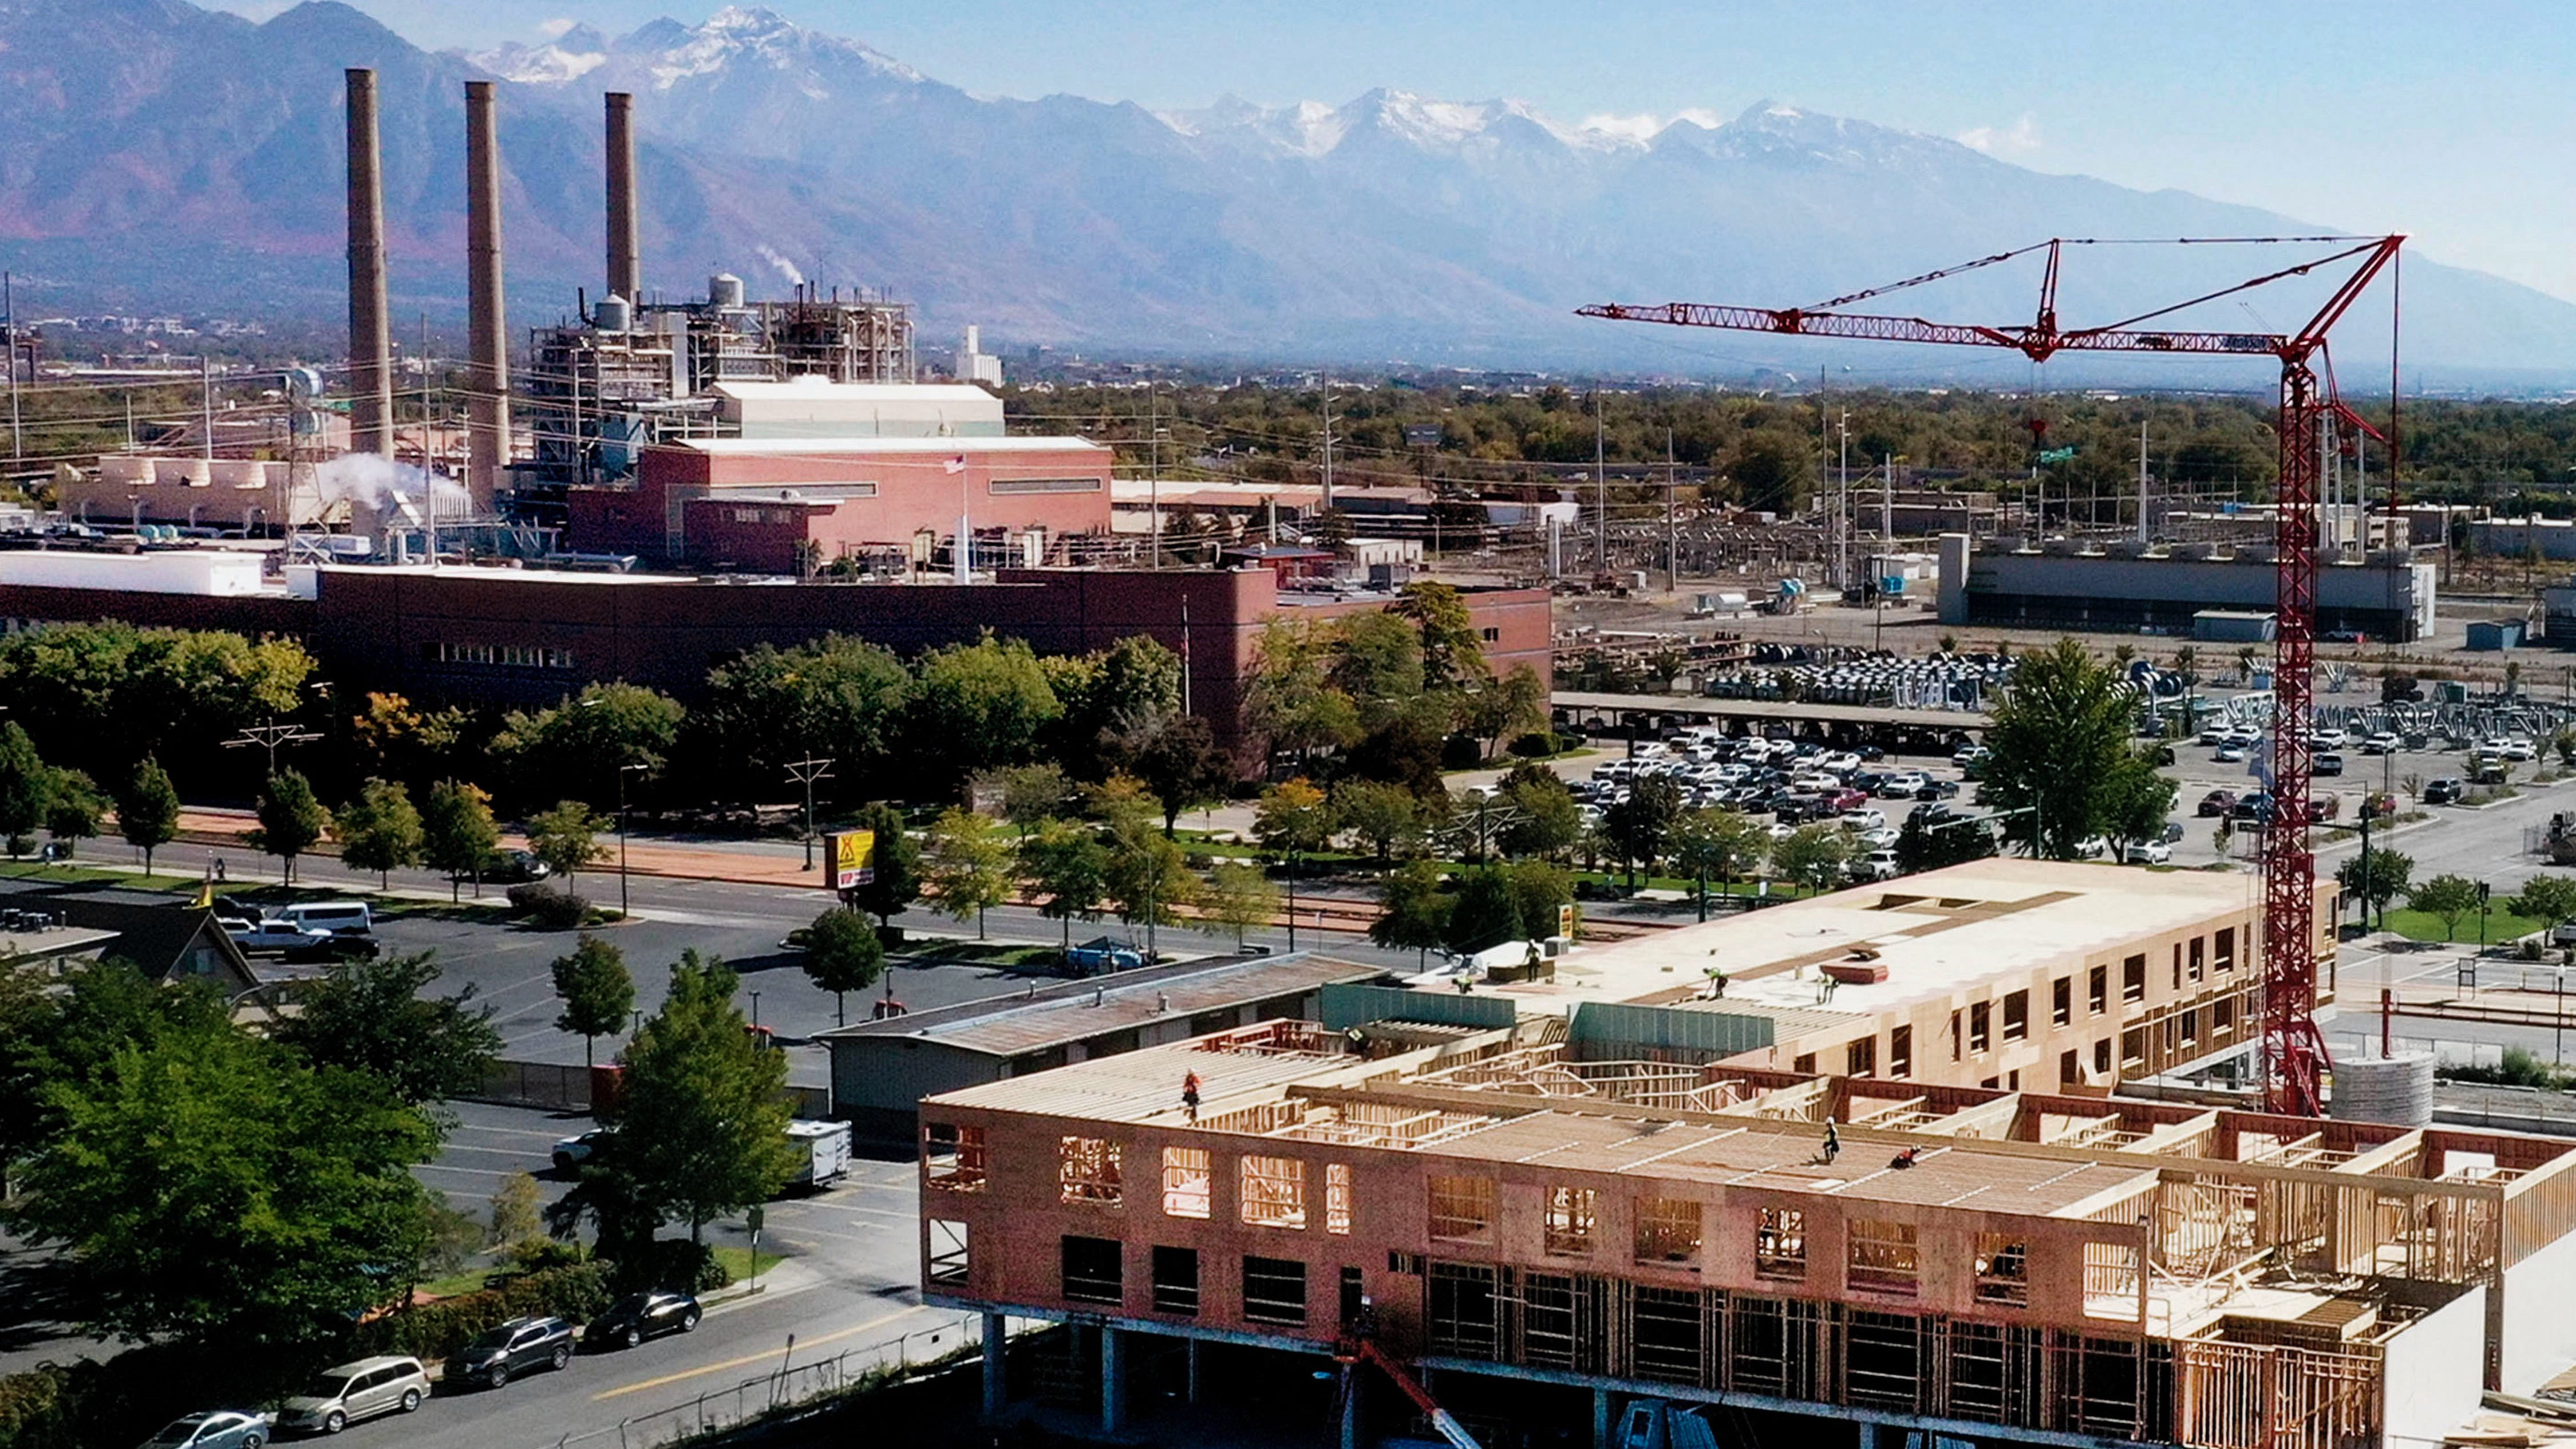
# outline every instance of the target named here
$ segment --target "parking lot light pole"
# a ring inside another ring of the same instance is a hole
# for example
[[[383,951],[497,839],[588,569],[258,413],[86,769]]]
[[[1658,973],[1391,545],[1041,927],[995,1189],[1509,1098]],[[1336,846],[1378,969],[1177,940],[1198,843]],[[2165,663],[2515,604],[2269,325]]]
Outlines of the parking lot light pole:
[[[643,764],[630,763],[619,767],[619,794],[618,817],[619,847],[620,911],[621,919],[629,915],[628,892],[628,811],[626,781],[629,774],[648,772],[650,767]]]
[[[808,872],[814,868],[815,826],[815,781],[831,777],[831,767],[836,761],[826,757],[810,757],[784,766],[790,780],[804,788],[804,838],[805,854],[804,867]]]

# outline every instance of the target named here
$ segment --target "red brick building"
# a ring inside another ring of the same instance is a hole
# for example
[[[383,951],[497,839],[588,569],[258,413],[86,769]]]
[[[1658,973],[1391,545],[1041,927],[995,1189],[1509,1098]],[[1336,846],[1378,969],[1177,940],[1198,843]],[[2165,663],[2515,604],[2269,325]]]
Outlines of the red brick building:
[[[622,554],[754,572],[794,574],[809,544],[815,561],[825,562],[873,548],[908,547],[923,533],[944,545],[953,542],[961,519],[989,548],[997,538],[1017,560],[1033,535],[1040,560],[1051,542],[1071,534],[1109,531],[1111,448],[1072,437],[702,438],[645,450],[633,483],[570,489],[566,545],[577,552]]]

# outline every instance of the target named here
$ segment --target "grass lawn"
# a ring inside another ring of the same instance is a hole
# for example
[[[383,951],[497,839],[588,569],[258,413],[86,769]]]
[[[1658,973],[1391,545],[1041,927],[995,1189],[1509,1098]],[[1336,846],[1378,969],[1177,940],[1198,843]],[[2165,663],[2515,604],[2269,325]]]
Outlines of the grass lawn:
[[[2446,940],[2474,944],[2479,940],[2479,922],[2475,911],[2460,917],[2456,934],[2446,937],[2441,919],[2428,912],[2393,907],[2386,912],[2386,927],[2413,940],[2435,942]],[[2491,943],[2509,940],[2544,929],[2548,923],[2539,919],[2523,917],[2492,907],[2487,915],[2485,939]]]
[[[980,964],[1011,967],[1037,964],[1052,960],[1060,954],[1057,946],[975,941],[941,941],[917,946],[910,942],[892,955],[916,964]]]
[[[499,1270],[494,1265],[486,1264],[468,1268],[447,1276],[424,1281],[418,1285],[417,1292],[428,1297],[453,1297],[482,1290],[492,1275]]]
[[[202,883],[202,876],[158,874],[145,875],[73,863],[67,864],[41,865],[29,859],[16,863],[0,864],[0,877],[64,884],[114,884],[149,890],[192,891]]]
[[[728,1272],[733,1282],[741,1282],[749,1278],[755,1271],[765,1274],[784,1260],[785,1255],[767,1250],[761,1251],[757,1265],[753,1263],[750,1249],[746,1246],[717,1246],[712,1250],[714,1258]]]

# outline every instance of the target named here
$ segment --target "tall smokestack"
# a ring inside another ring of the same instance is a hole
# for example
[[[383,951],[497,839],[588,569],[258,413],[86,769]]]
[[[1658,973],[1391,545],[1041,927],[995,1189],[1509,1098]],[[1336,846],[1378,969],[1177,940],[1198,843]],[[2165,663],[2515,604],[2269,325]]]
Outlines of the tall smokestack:
[[[508,363],[504,314],[500,168],[495,94],[492,82],[466,82],[468,202],[470,388],[468,490],[478,507],[488,506],[508,453],[510,427]]]
[[[641,282],[631,93],[606,93],[606,272],[608,291],[630,303],[641,303]]]
[[[390,454],[393,441],[393,410],[376,74],[372,69],[354,68],[346,70],[347,240],[353,445],[356,450]]]

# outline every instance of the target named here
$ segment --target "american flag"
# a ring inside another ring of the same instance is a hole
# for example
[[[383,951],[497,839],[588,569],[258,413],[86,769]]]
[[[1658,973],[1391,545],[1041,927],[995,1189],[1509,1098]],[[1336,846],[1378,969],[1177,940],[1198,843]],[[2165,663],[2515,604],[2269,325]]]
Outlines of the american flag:
[[[968,468],[967,459],[962,454],[950,458],[943,463],[943,470],[950,475],[961,474]]]

